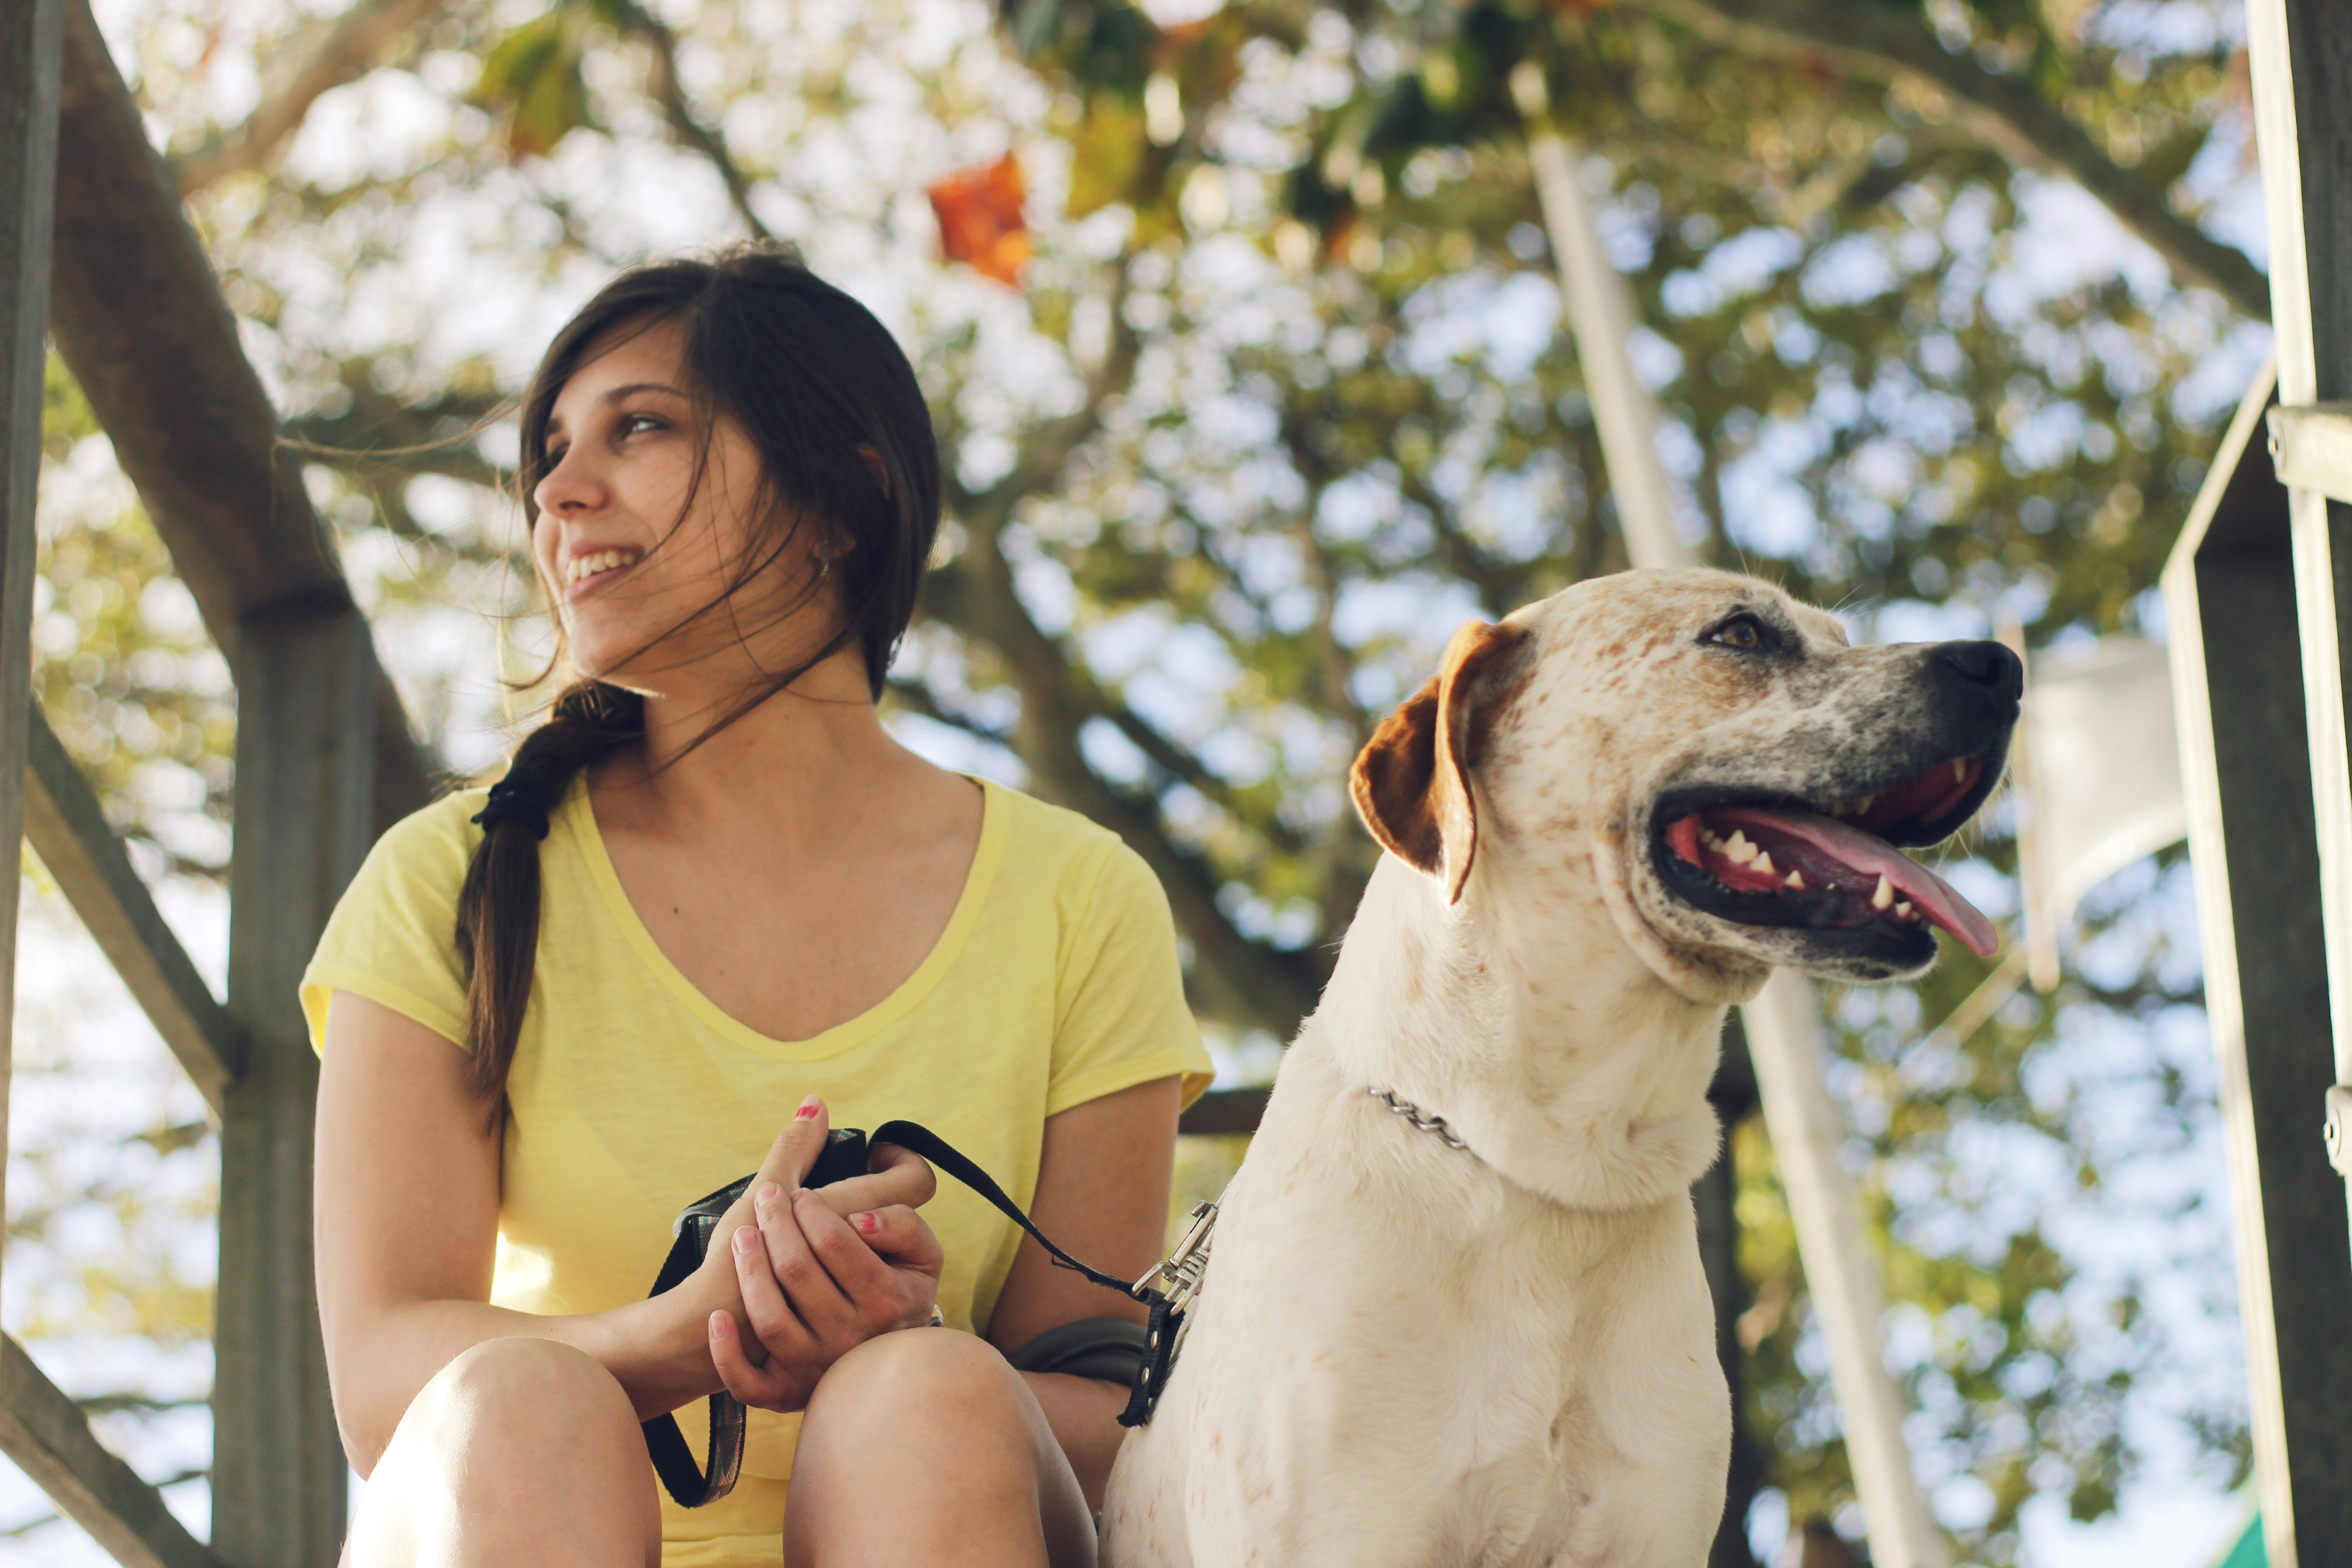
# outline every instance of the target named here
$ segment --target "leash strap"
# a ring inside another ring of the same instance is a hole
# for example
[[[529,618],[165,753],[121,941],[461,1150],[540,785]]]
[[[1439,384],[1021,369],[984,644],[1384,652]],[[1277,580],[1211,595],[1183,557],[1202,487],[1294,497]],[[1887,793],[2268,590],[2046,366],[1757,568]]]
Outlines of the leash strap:
[[[875,1130],[869,1142],[904,1147],[959,1181],[1015,1224],[1046,1251],[1055,1265],[1149,1306],[1145,1354],[1137,1369],[1129,1404],[1118,1418],[1123,1427],[1147,1425],[1171,1372],[1188,1306],[1205,1267],[1214,1205],[1195,1205],[1191,1229],[1174,1255],[1139,1282],[1129,1281],[1087,1265],[1048,1238],[985,1170],[930,1130],[909,1121],[892,1121]],[[701,1508],[728,1495],[740,1477],[746,1430],[746,1409],[723,1390],[708,1400],[709,1436],[705,1459],[698,1467],[673,1416],[666,1413],[642,1425],[649,1458],[667,1491],[682,1508]],[[674,1241],[648,1297],[665,1294],[689,1277],[705,1258],[718,1222],[751,1184],[749,1174],[689,1205],[674,1222]],[[813,1188],[866,1173],[869,1138],[856,1130],[835,1130],[803,1184]]]
[[[1043,1233],[982,1168],[922,1125],[905,1121],[892,1121],[873,1131],[871,1143],[891,1144],[909,1150],[954,1177],[1013,1221],[1046,1251],[1057,1266],[1076,1271],[1093,1283],[1149,1304],[1152,1298],[1147,1289],[1088,1266],[1065,1251]]]

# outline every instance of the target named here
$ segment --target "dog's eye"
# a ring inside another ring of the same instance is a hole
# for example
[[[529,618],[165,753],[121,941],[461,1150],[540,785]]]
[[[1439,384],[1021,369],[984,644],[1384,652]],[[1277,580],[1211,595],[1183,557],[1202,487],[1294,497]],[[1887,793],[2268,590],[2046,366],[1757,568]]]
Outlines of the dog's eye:
[[[1753,615],[1743,613],[1733,616],[1711,629],[1702,638],[1703,642],[1747,652],[1768,652],[1778,647],[1780,639],[1774,632]]]

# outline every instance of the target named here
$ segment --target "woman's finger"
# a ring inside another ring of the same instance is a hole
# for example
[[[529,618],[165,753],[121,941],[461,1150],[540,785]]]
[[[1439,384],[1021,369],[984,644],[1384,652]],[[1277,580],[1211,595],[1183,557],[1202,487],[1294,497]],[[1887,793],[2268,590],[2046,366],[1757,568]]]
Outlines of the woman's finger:
[[[890,1268],[840,1215],[836,1215],[817,1194],[803,1192],[793,1206],[803,1235],[812,1251],[847,1300],[855,1303],[866,1301],[888,1289]]]
[[[854,1323],[856,1313],[829,1270],[816,1258],[804,1234],[791,1194],[763,1187],[757,1190],[759,1233],[766,1241],[764,1260],[772,1284],[790,1303],[796,1317],[818,1342],[832,1340]],[[831,1216],[821,1202],[809,1205]]]
[[[743,1347],[745,1358],[758,1365],[776,1358],[797,1360],[814,1351],[816,1338],[794,1308],[769,1265],[762,1230],[746,1226],[734,1231],[730,1246],[750,1331],[759,1342]]]
[[[824,1146],[830,1128],[827,1108],[820,1097],[810,1095],[796,1109],[793,1119],[779,1135],[754,1178],[753,1187],[764,1183],[775,1183],[789,1190],[801,1185]]]
[[[897,1205],[919,1207],[936,1193],[937,1179],[929,1163],[901,1147],[885,1144],[873,1147],[869,1173],[815,1189],[837,1215]]]
[[[851,1228],[875,1253],[898,1267],[936,1274],[944,1252],[932,1230],[915,1209],[903,1205],[892,1205],[875,1210],[859,1212],[845,1217]]]
[[[782,1375],[782,1365],[772,1360],[767,1367],[753,1367],[747,1356],[745,1344],[731,1315],[720,1310],[711,1313],[707,1324],[707,1338],[713,1363],[727,1391],[746,1406],[771,1409],[784,1409],[793,1384]]]

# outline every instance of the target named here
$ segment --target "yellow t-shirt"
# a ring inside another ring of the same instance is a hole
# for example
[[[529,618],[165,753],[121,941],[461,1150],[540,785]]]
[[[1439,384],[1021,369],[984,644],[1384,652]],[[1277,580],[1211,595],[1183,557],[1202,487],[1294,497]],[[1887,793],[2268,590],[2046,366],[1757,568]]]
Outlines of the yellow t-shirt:
[[[1087,818],[986,784],[982,830],[966,883],[944,933],[914,974],[876,1007],[809,1040],[780,1041],[759,1035],[718,1009],[664,956],[629,903],[604,846],[583,784],[567,795],[541,847],[542,910],[534,984],[509,1078],[493,1303],[539,1314],[593,1313],[644,1298],[670,1244],[670,1220],[684,1205],[755,1168],[803,1096],[822,1094],[836,1126],[872,1127],[900,1117],[928,1125],[982,1164],[1024,1208],[1034,1196],[1044,1121],[1059,1111],[1146,1080],[1183,1074],[1187,1100],[1205,1088],[1211,1068],[1181,993],[1176,940],[1163,892],[1138,855]],[[384,834],[339,904],[301,985],[312,1040],[322,1047],[329,999],[336,990],[366,996],[462,1043],[464,985],[454,938],[455,911],[486,791],[453,794]],[[780,1563],[782,1520],[799,1417],[752,1411],[742,1479],[727,1500],[691,1512],[664,1500],[664,1568]],[[950,1325],[983,1332],[1021,1239],[1011,1222],[950,1179],[923,1212],[946,1249],[940,1301]],[[704,1405],[677,1413],[690,1448],[702,1453]]]

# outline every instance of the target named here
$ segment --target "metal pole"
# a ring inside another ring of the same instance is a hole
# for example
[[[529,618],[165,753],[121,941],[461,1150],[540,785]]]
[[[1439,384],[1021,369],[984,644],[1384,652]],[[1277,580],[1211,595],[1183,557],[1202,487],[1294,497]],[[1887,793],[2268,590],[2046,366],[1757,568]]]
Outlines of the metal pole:
[[[1901,1431],[1903,1399],[1879,1349],[1884,1295],[1847,1178],[1836,1157],[1843,1129],[1822,1076],[1819,1012],[1811,984],[1801,974],[1778,970],[1742,1016],[1770,1140],[1789,1198],[1810,1294],[1821,1316],[1856,1488],[1868,1524],[1873,1560],[1883,1568],[1945,1568],[1949,1555],[1919,1489]],[[1673,529],[1669,489],[1655,447],[1657,410],[1633,370],[1628,346],[1634,315],[1623,279],[1607,262],[1577,174],[1580,149],[1550,126],[1542,71],[1530,60],[1515,68],[1509,86],[1528,126],[1529,158],[1631,563],[1637,568],[1698,565],[1698,552]]]

